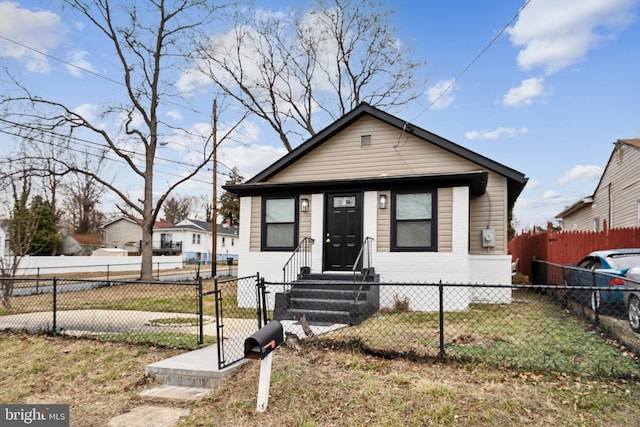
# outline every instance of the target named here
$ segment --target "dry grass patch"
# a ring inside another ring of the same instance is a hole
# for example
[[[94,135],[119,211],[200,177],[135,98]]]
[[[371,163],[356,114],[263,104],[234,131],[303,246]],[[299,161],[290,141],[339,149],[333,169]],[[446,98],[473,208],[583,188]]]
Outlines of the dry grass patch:
[[[266,413],[255,413],[259,365],[258,361],[248,364],[212,396],[192,408],[192,415],[180,425],[187,426],[212,426],[223,425],[246,426],[350,426],[359,425],[382,426],[415,426],[558,425],[623,426],[640,415],[636,402],[640,394],[640,386],[624,382],[592,382],[561,376],[541,376],[485,367],[435,363],[422,363],[403,360],[387,360],[348,351],[334,351],[305,347],[302,353],[280,348],[274,356],[269,408]]]
[[[301,352],[279,347],[274,354],[269,406],[265,413],[255,412],[260,362],[251,361],[204,400],[192,403],[142,400],[137,393],[151,385],[143,375],[145,365],[175,355],[178,351],[131,345],[18,334],[1,334],[0,339],[0,401],[7,403],[61,403],[70,405],[72,426],[105,426],[109,419],[139,406],[151,404],[191,408],[191,414],[181,426],[352,426],[356,425],[385,426],[424,425],[428,426],[547,425],[625,426],[640,418],[640,384],[623,381],[593,381],[557,374],[548,376],[482,366],[416,362],[399,359],[387,360],[347,350],[333,351],[320,347],[304,346]]]
[[[149,385],[149,380],[144,377],[144,367],[148,364],[176,355],[179,351],[167,349],[83,340],[5,333],[0,336],[0,370],[4,373],[0,378],[0,403],[69,404],[73,426],[104,426],[112,417],[128,411],[143,402],[136,394]]]

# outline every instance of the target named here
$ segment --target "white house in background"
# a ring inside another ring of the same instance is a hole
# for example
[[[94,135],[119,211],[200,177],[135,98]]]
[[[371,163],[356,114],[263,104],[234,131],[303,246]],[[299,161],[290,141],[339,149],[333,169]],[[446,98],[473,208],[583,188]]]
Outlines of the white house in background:
[[[173,226],[154,229],[154,241],[156,236],[159,235],[161,240],[165,242],[169,241],[179,243],[182,251],[183,260],[188,263],[202,262],[207,263],[211,263],[212,243],[212,223],[190,219],[186,219]],[[239,236],[237,227],[224,222],[224,224],[217,224],[217,238],[216,257],[217,261],[223,261],[230,258],[237,259],[238,257],[237,245]]]
[[[555,217],[561,221],[564,230],[596,231],[603,231],[605,222],[608,228],[640,227],[640,163],[640,139],[619,139],[615,142],[611,155],[593,194],[583,198],[561,211]]]
[[[363,268],[356,263],[362,247],[369,241],[371,252],[370,264],[380,279],[380,307],[393,307],[393,292],[383,292],[383,286],[393,287],[392,282],[511,284],[511,257],[507,252],[508,215],[528,180],[523,174],[396,117],[363,103],[243,184],[222,186],[227,190],[240,196],[239,278],[259,272],[261,277],[272,283],[283,281],[283,268],[301,242],[311,238],[314,244],[302,250],[310,252],[309,263],[303,266],[313,273],[348,273]],[[511,293],[508,289],[501,293],[468,286],[450,309],[463,309],[474,301],[511,302]],[[411,309],[428,310],[436,308],[427,300],[413,304]]]
[[[101,236],[105,247],[124,249],[133,254],[137,254],[141,252],[142,231],[142,221],[129,218],[123,216],[105,224],[100,228]],[[162,229],[173,226],[173,224],[166,222],[157,221],[154,226],[154,235],[152,244],[154,252],[156,255],[165,254],[170,255],[179,253],[179,249],[173,242],[161,240],[161,232]]]

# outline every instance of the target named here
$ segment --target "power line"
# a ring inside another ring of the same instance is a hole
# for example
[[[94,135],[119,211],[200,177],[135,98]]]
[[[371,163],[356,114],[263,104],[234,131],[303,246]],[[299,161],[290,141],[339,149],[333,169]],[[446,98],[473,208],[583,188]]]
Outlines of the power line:
[[[417,114],[414,119],[426,112],[428,110],[442,98],[457,82],[484,54],[502,35],[520,15],[525,8],[530,4],[532,0],[527,0],[524,5],[520,7],[516,14],[511,19],[491,40],[476,56],[446,87],[429,105]]]
[[[51,130],[40,129],[23,123],[15,122],[6,119],[0,118],[0,122],[27,130],[36,132],[65,140],[71,140],[82,146],[89,148],[92,146],[102,149],[109,148],[103,144],[74,136],[60,134]],[[197,167],[197,164],[182,162],[177,160],[164,158],[157,156],[155,159],[162,160],[189,167]],[[133,157],[138,156],[140,160],[144,160],[146,156],[133,150],[121,149],[119,150]],[[35,140],[35,139],[26,137],[17,133],[13,133],[0,128],[0,132],[13,136]],[[190,151],[196,151],[181,144],[179,144]],[[37,142],[48,143],[44,141],[39,141]]]
[[[95,153],[86,152],[76,148],[69,147],[68,150],[93,157],[98,158],[103,158],[108,161],[125,165],[129,165],[124,160],[117,158],[103,157]],[[155,167],[155,171],[163,174],[180,178],[183,176],[181,175]],[[156,159],[193,167],[197,167],[197,165],[190,164],[160,157],[156,157]],[[11,136],[24,137],[17,133],[13,133],[4,129],[0,129],[0,132]],[[54,143],[40,140],[30,139],[39,143],[55,147]],[[193,177],[191,179],[197,182],[205,184],[210,184],[210,181],[206,181]],[[12,162],[12,159],[8,159],[4,161],[0,160],[0,164]],[[4,121],[1,118],[0,121]],[[92,143],[98,145],[100,144],[94,143]],[[132,152],[134,154],[138,154],[133,152]]]
[[[14,44],[48,58],[92,75],[122,87],[127,88],[127,85],[117,80],[108,77],[89,69],[70,62],[57,57],[17,41],[0,34],[0,39],[1,39]],[[160,102],[180,107],[200,115],[204,115],[203,113],[192,107],[169,100],[163,98]]]

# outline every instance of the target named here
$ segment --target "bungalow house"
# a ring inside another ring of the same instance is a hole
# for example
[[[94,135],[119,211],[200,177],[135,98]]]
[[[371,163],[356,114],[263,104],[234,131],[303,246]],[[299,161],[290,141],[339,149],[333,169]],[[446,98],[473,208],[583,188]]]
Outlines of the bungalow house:
[[[637,172],[640,168],[640,139],[618,139],[615,144],[606,166],[593,194],[583,198],[561,211],[556,217],[561,221],[564,230],[598,231],[603,230],[605,220],[609,228],[640,227],[640,177]]]
[[[133,219],[123,216],[112,221],[106,224],[101,227],[102,240],[105,247],[125,249],[130,253],[141,253],[142,229],[142,221]],[[160,237],[157,242],[154,236],[153,248],[155,252],[168,254],[180,251],[172,245],[172,242],[165,242],[166,236],[163,237],[161,233],[158,233]],[[173,226],[173,224],[159,221],[154,224],[154,233],[161,229]]]
[[[62,255],[75,255],[84,256],[91,255],[94,250],[101,248],[103,244],[99,237],[93,234],[63,233],[63,242]]]
[[[171,227],[163,227],[157,230],[154,227],[154,234],[159,233],[163,236],[165,241],[169,241],[180,242],[182,250],[183,260],[188,263],[202,262],[207,263],[211,263],[212,243],[212,226],[211,222],[202,221],[191,219],[186,219]],[[217,243],[216,247],[217,261],[225,260],[229,258],[237,259],[238,255],[237,251],[238,229],[234,226],[227,223],[222,224],[218,224],[216,229]]]
[[[379,306],[393,306],[393,292],[381,292],[384,286],[393,287],[395,282],[408,282],[474,284],[511,284],[511,257],[507,253],[508,214],[528,180],[523,174],[367,104],[363,103],[244,183],[223,187],[240,196],[239,278],[258,273],[269,283],[289,282],[282,270],[296,252],[304,252],[305,260],[299,271],[312,274],[374,273],[380,284]],[[511,302],[510,290],[489,293],[469,285],[463,297],[447,309],[465,309],[471,301]],[[412,309],[433,311],[436,298],[412,304]],[[274,292],[267,293],[268,303],[272,307],[284,286],[272,285]],[[238,291],[239,304],[249,306],[254,302],[242,297],[252,293]]]

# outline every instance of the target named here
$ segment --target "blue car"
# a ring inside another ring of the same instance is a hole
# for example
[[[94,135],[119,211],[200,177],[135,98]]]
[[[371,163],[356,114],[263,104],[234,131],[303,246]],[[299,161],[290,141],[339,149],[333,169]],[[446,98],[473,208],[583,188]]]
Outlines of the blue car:
[[[591,291],[587,289],[581,290],[568,290],[569,296],[589,305],[593,311],[600,311],[611,306],[621,306],[626,303],[623,288],[625,284],[625,278],[629,270],[634,267],[640,267],[640,248],[634,249],[616,249],[596,251],[589,254],[580,261],[575,268],[570,269],[565,276],[565,284],[569,286],[608,288],[608,290],[601,290]]]
[[[630,268],[625,275],[626,280],[625,283],[625,290],[624,295],[629,324],[633,331],[640,333],[640,264],[639,266]]]

